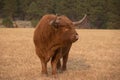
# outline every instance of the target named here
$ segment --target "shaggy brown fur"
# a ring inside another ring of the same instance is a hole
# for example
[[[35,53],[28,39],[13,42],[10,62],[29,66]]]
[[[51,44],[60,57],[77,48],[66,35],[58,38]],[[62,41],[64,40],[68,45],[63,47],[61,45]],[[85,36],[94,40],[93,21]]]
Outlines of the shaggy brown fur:
[[[42,72],[43,74],[47,74],[47,63],[50,59],[51,57],[52,73],[52,74],[56,74],[57,70],[58,69],[56,68],[61,69],[60,57],[61,58],[63,58],[63,61],[62,70],[66,70],[66,65],[68,57],[68,54],[71,46],[73,42],[74,42],[78,39],[78,35],[75,30],[74,26],[71,20],[70,20],[65,16],[58,16],[50,14],[43,16],[42,18],[36,27],[35,31],[34,32],[34,42],[36,50],[36,53],[39,57],[41,61],[42,68]]]

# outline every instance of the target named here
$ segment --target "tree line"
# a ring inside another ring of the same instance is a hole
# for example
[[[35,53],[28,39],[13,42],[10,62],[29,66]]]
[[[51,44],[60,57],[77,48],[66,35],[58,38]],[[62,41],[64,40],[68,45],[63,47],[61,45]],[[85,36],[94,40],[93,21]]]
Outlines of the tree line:
[[[80,19],[85,15],[83,14],[87,14],[88,16],[91,28],[104,29],[120,29],[120,4],[120,0],[0,0],[0,17],[4,19],[17,20],[29,20],[35,25],[43,15],[50,13],[55,14],[64,15],[68,16],[71,20],[76,21]]]

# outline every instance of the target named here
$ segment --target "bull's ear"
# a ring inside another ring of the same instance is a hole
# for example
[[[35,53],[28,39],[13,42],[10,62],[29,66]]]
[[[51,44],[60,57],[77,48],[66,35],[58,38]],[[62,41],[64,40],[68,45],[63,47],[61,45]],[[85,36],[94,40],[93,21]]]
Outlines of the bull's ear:
[[[56,17],[52,20],[50,21],[50,25],[57,29],[59,26],[60,19],[56,13]]]
[[[85,23],[87,20],[87,15],[85,14],[83,18],[80,20],[72,23],[76,26],[78,26]]]

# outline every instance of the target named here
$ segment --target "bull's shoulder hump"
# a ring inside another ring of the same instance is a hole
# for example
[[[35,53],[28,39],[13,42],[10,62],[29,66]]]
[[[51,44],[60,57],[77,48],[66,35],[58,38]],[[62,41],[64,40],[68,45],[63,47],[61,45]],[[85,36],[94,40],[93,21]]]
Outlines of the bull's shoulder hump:
[[[51,18],[57,16],[53,14],[47,14],[42,17],[44,18]]]

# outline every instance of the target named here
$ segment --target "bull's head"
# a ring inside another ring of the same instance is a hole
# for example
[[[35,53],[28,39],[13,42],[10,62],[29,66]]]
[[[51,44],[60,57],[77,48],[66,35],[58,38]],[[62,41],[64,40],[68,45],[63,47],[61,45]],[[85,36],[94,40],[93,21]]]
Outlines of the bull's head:
[[[50,21],[50,25],[56,30],[57,30],[60,36],[59,37],[61,36],[62,39],[67,40],[72,42],[76,42],[74,41],[78,40],[79,37],[78,36],[77,32],[75,30],[75,26],[81,25],[85,20],[87,16],[86,14],[80,21],[73,22],[65,16],[60,16],[56,15],[56,17],[52,20]]]
[[[50,22],[50,25],[54,26],[55,28],[59,28],[58,27],[60,20],[59,15],[58,17],[57,13],[55,19]],[[81,20],[74,22],[72,22],[74,26],[78,26],[85,22],[86,18],[87,20],[87,15],[85,14],[83,18]]]

